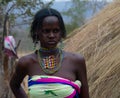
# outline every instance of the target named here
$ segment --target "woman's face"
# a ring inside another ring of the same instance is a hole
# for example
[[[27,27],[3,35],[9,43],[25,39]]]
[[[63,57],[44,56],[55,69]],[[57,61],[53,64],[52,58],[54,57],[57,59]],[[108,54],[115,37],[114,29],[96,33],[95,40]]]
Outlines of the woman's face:
[[[48,16],[46,17],[45,17],[43,21],[41,30],[39,32],[39,39],[41,44],[41,48],[42,47],[46,48],[51,49],[56,47],[61,38],[61,33],[59,21],[57,17],[55,16]]]

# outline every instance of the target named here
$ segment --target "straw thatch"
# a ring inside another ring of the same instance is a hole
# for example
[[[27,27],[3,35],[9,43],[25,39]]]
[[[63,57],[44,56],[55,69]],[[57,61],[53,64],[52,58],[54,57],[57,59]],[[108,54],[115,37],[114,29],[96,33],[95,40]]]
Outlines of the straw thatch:
[[[89,22],[82,27],[74,31],[70,37],[65,41],[65,50],[73,52],[77,52],[82,54],[84,55],[86,59],[88,79],[89,84],[90,98],[120,98],[120,2],[113,2],[106,7],[89,21]]]

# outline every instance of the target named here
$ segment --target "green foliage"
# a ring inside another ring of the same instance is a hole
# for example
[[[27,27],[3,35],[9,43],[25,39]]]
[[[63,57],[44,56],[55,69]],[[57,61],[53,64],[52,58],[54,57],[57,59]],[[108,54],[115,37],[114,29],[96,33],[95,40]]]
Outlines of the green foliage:
[[[4,5],[13,0],[0,0],[0,5]]]
[[[88,11],[88,10],[92,12],[94,14],[99,10],[97,9],[101,10],[100,9],[107,4],[106,0],[100,0],[102,1],[94,0],[93,1],[87,0],[72,0],[72,5],[71,6],[67,11],[63,12],[63,15],[70,17],[71,22],[70,20],[70,22],[66,24],[67,33],[69,34],[71,32],[75,29],[83,25],[84,23],[85,25],[86,19],[86,11]]]
[[[87,9],[86,7],[86,3],[89,1],[85,0],[84,1],[82,0],[72,0],[72,5],[71,6],[67,11],[63,12],[63,15],[70,17],[71,21],[67,24],[66,25],[67,33],[69,33],[73,31],[74,29],[79,27],[85,23],[85,13]]]
[[[67,35],[73,31],[75,29],[79,27],[79,25],[78,24],[74,22],[74,23],[65,24],[66,29],[67,33]]]
[[[44,0],[1,0],[0,3],[0,26],[4,26],[5,22],[4,24],[4,20],[8,21],[9,20],[10,27],[11,26],[23,24],[26,25],[24,24],[29,24],[30,22],[30,18],[40,9],[44,7],[49,7],[53,4],[54,0],[52,0],[47,3],[44,2]],[[18,18],[22,18],[22,21],[18,23],[14,23],[17,21],[14,21]]]

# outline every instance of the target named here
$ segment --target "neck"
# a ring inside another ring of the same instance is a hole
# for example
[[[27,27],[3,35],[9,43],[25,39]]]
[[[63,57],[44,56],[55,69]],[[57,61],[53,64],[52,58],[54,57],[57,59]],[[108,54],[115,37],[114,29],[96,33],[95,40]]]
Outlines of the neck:
[[[39,49],[40,53],[44,56],[55,55],[59,53],[59,48],[56,47],[56,48],[49,49],[45,48],[41,48]]]

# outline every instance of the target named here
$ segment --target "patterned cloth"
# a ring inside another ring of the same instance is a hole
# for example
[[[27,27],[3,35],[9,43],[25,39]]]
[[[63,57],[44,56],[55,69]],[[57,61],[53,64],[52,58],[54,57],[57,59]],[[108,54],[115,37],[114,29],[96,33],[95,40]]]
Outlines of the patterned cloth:
[[[54,76],[38,75],[34,75],[36,76],[29,77],[28,82],[28,88],[29,98],[77,98],[79,93],[80,93],[81,82],[77,80],[74,82],[67,79],[66,79],[59,77]]]
[[[4,43],[4,53],[9,56],[14,56],[14,57],[18,58],[15,48],[16,48],[15,38],[14,40],[13,36],[7,36],[6,38],[5,36]]]

